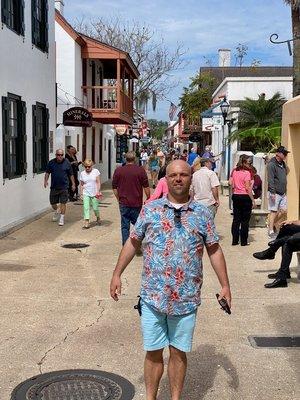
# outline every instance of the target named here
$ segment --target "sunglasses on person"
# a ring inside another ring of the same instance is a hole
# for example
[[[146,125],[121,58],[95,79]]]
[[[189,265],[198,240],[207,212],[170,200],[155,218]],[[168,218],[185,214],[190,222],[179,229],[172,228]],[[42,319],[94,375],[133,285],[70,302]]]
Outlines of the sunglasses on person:
[[[175,225],[180,225],[181,223],[181,209],[174,209],[176,208],[173,209],[174,213],[174,221]]]
[[[61,153],[56,153],[56,157],[57,156],[63,157],[65,155]]]

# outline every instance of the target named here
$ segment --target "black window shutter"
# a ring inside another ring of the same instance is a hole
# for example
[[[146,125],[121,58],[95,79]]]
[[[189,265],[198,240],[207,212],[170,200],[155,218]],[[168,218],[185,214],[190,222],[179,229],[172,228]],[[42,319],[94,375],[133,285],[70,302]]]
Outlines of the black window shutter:
[[[7,24],[8,22],[8,0],[1,0],[1,19],[2,23]]]
[[[49,129],[49,125],[50,115],[49,110],[47,107],[45,110],[45,117],[46,115],[45,124],[45,131],[46,135],[45,139],[46,145],[46,150],[45,159],[46,163],[48,163],[49,157],[49,136],[50,134]]]
[[[36,45],[38,44],[37,33],[37,22],[38,24],[37,17],[37,13],[36,15],[37,9],[36,0],[32,0],[31,4],[32,10],[31,14],[32,18],[32,42],[35,46]]]
[[[49,8],[48,4],[48,0],[45,0],[45,28],[44,26],[45,32],[45,52],[48,52],[49,48],[48,35],[49,28],[48,19]]]
[[[20,131],[21,159],[21,171],[19,171],[23,174],[27,174],[26,150],[27,137],[26,132],[26,115],[27,111],[26,106],[26,102],[21,101],[21,110],[20,127]]]
[[[9,102],[7,97],[2,97],[2,120],[3,142],[3,176],[4,178],[8,178],[10,174],[9,150],[9,144],[10,139],[9,130]]]
[[[33,152],[33,173],[39,172],[37,170],[37,144],[38,140],[37,135],[37,118],[36,113],[37,115],[36,107],[37,109],[36,105],[33,105],[32,108],[32,134]]]
[[[24,14],[25,4],[24,0],[20,0],[19,4],[19,8],[20,24],[20,35],[25,36],[25,25]]]

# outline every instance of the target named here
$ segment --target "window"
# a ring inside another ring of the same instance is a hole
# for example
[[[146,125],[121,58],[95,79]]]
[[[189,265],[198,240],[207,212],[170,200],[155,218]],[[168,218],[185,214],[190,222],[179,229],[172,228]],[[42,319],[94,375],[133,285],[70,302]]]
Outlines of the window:
[[[26,133],[26,103],[22,101],[20,96],[9,94],[7,97],[2,97],[2,111],[3,145],[3,177],[9,179],[26,174],[27,167],[26,160],[26,142],[27,138]]]
[[[100,127],[99,134],[99,163],[102,163],[103,161],[103,131]]]
[[[48,0],[32,0],[32,43],[36,46],[41,50],[45,52],[48,52]]]
[[[32,132],[33,148],[33,172],[36,173],[45,172],[49,157],[49,110],[47,109],[45,104],[38,103],[32,106],[32,122],[33,128]]]
[[[18,34],[24,36],[25,29],[24,20],[24,0],[1,0],[1,22],[14,31]]]

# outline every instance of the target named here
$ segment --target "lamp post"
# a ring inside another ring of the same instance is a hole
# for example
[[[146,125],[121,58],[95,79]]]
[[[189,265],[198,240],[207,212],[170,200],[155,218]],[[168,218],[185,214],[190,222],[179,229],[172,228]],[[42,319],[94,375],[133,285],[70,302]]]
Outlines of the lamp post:
[[[228,137],[230,137],[231,131],[231,129],[235,120],[236,119],[227,119],[228,114],[230,110],[230,104],[227,100],[225,96],[221,104],[220,103],[220,107],[222,114],[224,123],[223,128],[223,146],[224,164],[225,167],[226,163],[226,158],[227,160],[227,171],[226,176],[228,180],[230,176],[230,167],[231,149],[231,145],[229,140],[228,142],[228,146],[227,157],[226,154],[225,143],[224,132],[224,128],[226,124],[228,127]]]

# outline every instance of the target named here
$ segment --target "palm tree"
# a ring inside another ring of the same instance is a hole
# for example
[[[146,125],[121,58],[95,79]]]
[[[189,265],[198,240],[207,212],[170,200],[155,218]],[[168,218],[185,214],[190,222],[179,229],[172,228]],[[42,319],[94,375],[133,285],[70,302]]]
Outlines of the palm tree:
[[[248,150],[256,152],[268,152],[275,148],[280,144],[281,136],[281,115],[282,105],[285,100],[278,91],[271,98],[267,100],[264,94],[259,95],[258,99],[253,99],[246,97],[244,101],[240,103],[239,125],[239,129],[231,134],[229,141],[232,142],[238,139],[241,143],[242,150]]]
[[[300,95],[300,6],[300,0],[283,0],[286,4],[290,5],[291,9],[292,27],[293,38],[299,37],[298,39],[294,41],[293,52],[293,65],[294,69],[293,78],[293,96]]]

